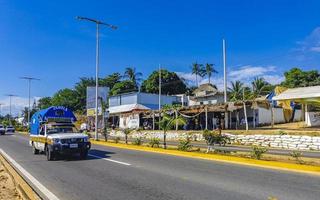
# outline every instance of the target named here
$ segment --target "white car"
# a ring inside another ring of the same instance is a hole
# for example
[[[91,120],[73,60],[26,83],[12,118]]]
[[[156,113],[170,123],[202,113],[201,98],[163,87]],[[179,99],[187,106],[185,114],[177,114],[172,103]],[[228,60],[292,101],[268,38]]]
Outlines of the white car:
[[[10,132],[14,133],[15,132],[15,128],[12,126],[7,126],[5,132]]]
[[[5,129],[3,125],[1,123],[0,126],[0,135],[4,135],[6,130]]]

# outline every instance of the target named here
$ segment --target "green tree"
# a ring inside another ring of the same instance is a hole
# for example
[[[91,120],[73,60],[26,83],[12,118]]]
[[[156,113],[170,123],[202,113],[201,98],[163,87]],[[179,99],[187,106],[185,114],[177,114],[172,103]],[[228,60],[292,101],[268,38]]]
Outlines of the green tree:
[[[23,117],[25,122],[28,122],[28,109],[29,111],[28,107],[25,107],[22,111],[22,115]],[[36,108],[31,108],[30,111],[30,121],[32,116],[35,112],[37,112]]]
[[[116,95],[118,94],[130,92],[137,91],[137,88],[133,81],[128,80],[126,80],[115,84],[113,88],[110,91],[110,95]]]
[[[187,86],[175,72],[171,72],[167,70],[163,69],[161,69],[161,88],[162,94],[170,95],[179,94],[183,94],[187,92]],[[145,80],[144,80],[141,87],[141,91],[151,93],[158,93],[159,91],[159,71],[155,71]]]
[[[111,90],[114,86],[117,83],[121,82],[122,76],[121,77],[120,73],[113,73],[109,75],[104,78],[102,78],[99,82],[100,85],[103,86],[107,87]]]
[[[285,79],[281,84],[281,85],[289,88],[302,87],[311,86],[320,85],[320,75],[318,71],[316,70],[307,71],[303,71],[299,68],[295,67],[297,68],[292,68],[292,69],[284,73]]]
[[[259,97],[263,95],[266,95],[272,91],[273,87],[273,86],[266,81],[265,80],[264,78],[260,77],[256,77],[252,82],[252,97],[255,98]]]
[[[211,83],[210,79],[211,81],[211,78],[212,74],[217,73],[219,72],[214,68],[214,64],[212,64],[206,63],[205,66],[205,72],[208,77],[208,82]]]
[[[243,99],[243,91],[244,85],[241,81],[237,81],[233,82],[232,80],[231,85],[231,86],[232,87],[228,88],[229,96],[231,101],[239,101]]]
[[[142,73],[140,72],[136,72],[136,69],[132,67],[127,68],[125,69],[124,78],[126,78],[131,81],[138,87],[139,84],[142,79],[141,76],[142,78]]]
[[[164,114],[162,118],[159,123],[161,130],[163,130],[163,144],[165,149],[167,148],[166,141],[166,137],[167,131],[174,127],[176,124],[181,125],[187,124],[184,118],[180,116],[176,118],[177,117],[173,117],[167,114]]]
[[[75,91],[71,89],[66,88],[61,90],[60,90],[56,93],[53,96],[51,101],[53,106],[64,106],[74,111],[79,110],[77,99],[77,94]]]
[[[196,77],[196,82],[197,86],[199,85],[198,82],[198,76],[203,77],[205,74],[205,70],[202,64],[198,64],[196,61],[195,63],[193,63],[191,68],[192,70],[192,75],[193,73]]]
[[[38,101],[38,108],[41,109],[45,109],[51,106],[52,106],[51,97],[42,97],[44,98],[40,98]]]

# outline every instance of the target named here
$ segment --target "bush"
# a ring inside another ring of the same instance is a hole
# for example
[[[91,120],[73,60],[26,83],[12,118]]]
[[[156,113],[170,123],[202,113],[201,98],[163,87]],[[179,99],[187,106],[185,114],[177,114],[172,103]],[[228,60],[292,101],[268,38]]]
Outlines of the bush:
[[[268,149],[264,147],[256,146],[252,146],[252,150],[251,155],[252,153],[252,158],[259,160],[261,159],[262,155],[268,151]]]
[[[290,153],[290,157],[291,156],[295,159],[297,163],[301,164],[305,163],[304,162],[301,158],[303,154],[301,153],[303,152],[297,151],[293,151]]]
[[[134,145],[139,145],[139,146],[143,144],[143,141],[141,137],[137,138],[135,138],[135,140],[133,142]]]
[[[116,137],[114,140],[115,143],[119,143],[119,142],[121,138],[120,137]]]
[[[203,135],[204,138],[208,146],[214,146],[212,145],[217,144],[225,146],[225,144],[226,144],[230,142],[230,138],[224,135],[222,135],[214,131],[204,130],[202,135]]]
[[[188,138],[179,141],[178,150],[184,151],[188,151],[192,149],[191,141],[190,137],[186,137]]]
[[[160,144],[160,139],[158,138],[151,138],[150,143],[149,141],[149,145],[152,147],[156,147],[159,148]]]
[[[287,135],[287,133],[285,131],[281,130],[279,130],[278,133],[278,135]]]

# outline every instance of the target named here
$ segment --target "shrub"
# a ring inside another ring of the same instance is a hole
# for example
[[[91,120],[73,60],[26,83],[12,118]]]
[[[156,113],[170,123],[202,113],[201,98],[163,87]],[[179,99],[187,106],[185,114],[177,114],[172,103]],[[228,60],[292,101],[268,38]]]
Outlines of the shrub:
[[[183,139],[179,141],[178,150],[184,151],[188,151],[192,149],[191,141],[190,137],[185,138],[187,139]]]
[[[158,138],[151,138],[150,143],[149,141],[149,145],[152,147],[156,147],[159,148],[160,144],[160,139]]]
[[[230,143],[230,138],[224,135],[218,134],[218,133],[214,131],[204,130],[203,132],[203,136],[208,146],[213,146],[215,144],[223,145],[224,147],[229,141]]]
[[[287,135],[287,133],[285,131],[281,130],[279,130],[278,133],[278,135]]]
[[[252,146],[252,150],[251,154],[252,158],[259,160],[261,159],[262,155],[268,151],[268,149],[264,147],[256,146]]]
[[[302,154],[303,156],[302,152],[298,151],[293,151],[290,153],[290,157],[291,156],[295,159],[297,163],[302,164],[304,163],[302,159],[301,158]]]
[[[114,139],[115,143],[119,143],[119,142],[121,138],[119,137],[117,137]]]
[[[141,137],[137,137],[139,138],[135,138],[135,140],[133,142],[134,145],[139,145],[139,146],[143,144],[143,141]]]

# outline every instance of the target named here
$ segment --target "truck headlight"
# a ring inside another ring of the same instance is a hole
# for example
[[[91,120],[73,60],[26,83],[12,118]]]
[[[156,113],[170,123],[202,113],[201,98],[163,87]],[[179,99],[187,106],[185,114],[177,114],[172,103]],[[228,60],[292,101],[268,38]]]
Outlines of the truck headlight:
[[[52,139],[53,143],[55,144],[60,143],[60,139],[56,138],[57,139]]]
[[[83,138],[84,143],[85,142],[89,142],[89,138],[88,137],[84,137],[86,138]]]

